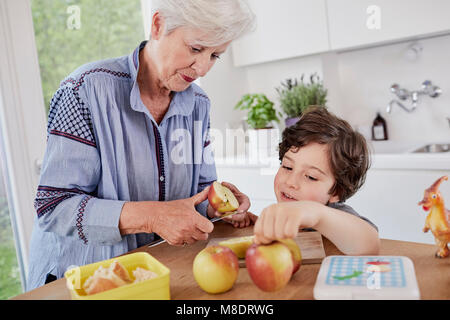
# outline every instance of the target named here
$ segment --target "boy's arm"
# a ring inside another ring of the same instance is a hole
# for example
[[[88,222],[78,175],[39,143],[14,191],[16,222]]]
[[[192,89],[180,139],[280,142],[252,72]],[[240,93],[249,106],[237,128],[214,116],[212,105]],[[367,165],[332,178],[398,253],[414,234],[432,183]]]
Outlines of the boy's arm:
[[[370,224],[366,221],[356,216],[340,210],[319,204],[322,208],[321,209],[320,218],[318,222],[313,228],[315,229],[335,244],[337,248],[347,255],[376,255],[379,253],[380,243],[377,230]]]
[[[331,208],[317,202],[309,201],[297,201],[291,202],[278,203],[265,208],[256,222],[254,231],[255,235],[255,241],[258,243],[268,243],[276,239],[290,238],[295,237],[300,228],[313,228],[319,232],[335,244],[339,250],[348,255],[374,255],[379,253],[379,240],[377,230],[367,222],[358,217],[343,211],[337,209]]]

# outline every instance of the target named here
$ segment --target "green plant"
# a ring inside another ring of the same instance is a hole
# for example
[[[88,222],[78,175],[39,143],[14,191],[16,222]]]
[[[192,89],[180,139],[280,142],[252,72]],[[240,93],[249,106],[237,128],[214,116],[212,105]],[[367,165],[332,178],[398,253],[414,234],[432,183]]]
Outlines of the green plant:
[[[273,106],[275,104],[267,98],[264,94],[247,94],[242,97],[240,101],[236,104],[235,109],[244,110],[248,110],[247,121],[250,127],[254,129],[258,129],[267,128],[271,121],[279,122],[278,116],[281,116],[281,113],[277,112]]]
[[[279,95],[281,108],[288,117],[299,117],[310,105],[316,105],[325,107],[327,94],[327,89],[324,88],[323,84],[318,75],[315,73],[310,76],[310,83],[305,83],[303,80],[305,75],[301,75],[300,82],[295,79],[288,79],[284,82],[281,82],[281,87],[275,89]]]

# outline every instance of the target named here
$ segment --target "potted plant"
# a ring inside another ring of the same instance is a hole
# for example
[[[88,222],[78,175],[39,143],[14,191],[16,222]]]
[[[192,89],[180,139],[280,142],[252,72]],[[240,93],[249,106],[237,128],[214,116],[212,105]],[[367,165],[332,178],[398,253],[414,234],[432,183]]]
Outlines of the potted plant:
[[[248,110],[246,121],[249,127],[248,132],[250,148],[256,149],[259,152],[267,152],[271,155],[275,152],[279,141],[279,129],[274,127],[274,122],[279,122],[279,116],[283,115],[274,109],[274,103],[267,98],[265,94],[245,94],[235,106],[234,108],[240,110]]]
[[[304,75],[301,76],[300,81],[296,79],[286,79],[285,82],[281,82],[281,87],[275,89],[278,93],[280,101],[280,105],[287,117],[285,120],[286,128],[296,123],[304,111],[311,106],[317,106],[326,107],[327,97],[327,89],[324,88],[323,84],[318,75],[315,73],[310,76],[310,83],[304,83]]]

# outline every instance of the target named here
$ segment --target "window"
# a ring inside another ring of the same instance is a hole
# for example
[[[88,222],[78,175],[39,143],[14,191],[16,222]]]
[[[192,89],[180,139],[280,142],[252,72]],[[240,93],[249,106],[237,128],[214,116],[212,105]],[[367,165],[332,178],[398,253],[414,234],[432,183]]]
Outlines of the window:
[[[52,97],[62,80],[78,67],[86,63],[130,54],[144,38],[144,23],[142,11],[143,3],[139,0],[31,0],[32,13],[44,98],[44,104],[48,113],[49,104]]]
[[[4,157],[0,157],[0,240],[0,300],[8,299],[21,293],[23,289],[22,287],[20,261],[20,255],[16,249],[16,244],[17,240],[15,237],[16,231],[13,231],[15,225],[11,220],[10,211],[8,200],[8,196],[4,176],[6,166],[4,164]],[[0,149],[4,150],[2,141],[0,141]]]
[[[86,63],[103,59],[127,55],[144,39],[144,19],[149,17],[150,0],[0,0],[0,87],[0,163],[4,169],[0,178],[0,299],[5,299],[18,294],[26,287],[26,276],[28,268],[28,247],[36,214],[33,203],[39,180],[39,165],[44,155],[46,140],[46,120],[50,101],[62,80],[78,67]]]

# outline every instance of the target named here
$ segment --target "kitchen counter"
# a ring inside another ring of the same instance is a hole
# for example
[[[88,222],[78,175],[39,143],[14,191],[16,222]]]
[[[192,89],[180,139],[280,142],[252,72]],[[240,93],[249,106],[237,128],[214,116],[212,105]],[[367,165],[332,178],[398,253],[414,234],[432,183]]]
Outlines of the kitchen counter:
[[[413,151],[418,149],[428,144],[440,143],[445,144],[450,143],[441,141],[428,143],[424,142],[405,142],[383,141],[369,141],[369,147],[372,152],[372,168],[377,169],[403,169],[432,170],[450,170],[450,152],[430,153],[414,153]]]
[[[286,287],[275,293],[269,293],[261,291],[254,285],[245,268],[240,269],[238,278],[233,288],[227,292],[215,295],[210,295],[201,290],[195,281],[192,271],[192,263],[197,253],[206,246],[207,241],[200,241],[192,245],[185,247],[179,247],[171,246],[166,243],[150,248],[146,246],[137,249],[131,252],[147,252],[159,260],[171,270],[170,283],[171,299],[176,300],[182,299],[187,300],[220,300],[224,299],[233,300],[243,299],[256,300],[262,300],[313,299],[313,289],[321,264],[302,265],[300,269],[292,278]],[[396,255],[409,257],[413,261],[419,288],[422,299],[450,299],[450,258],[444,259],[438,259],[434,257],[436,247],[432,245],[401,241],[382,239],[380,255]],[[12,299],[28,299],[65,300],[70,299],[70,294],[66,286],[65,279],[60,279],[36,289],[17,296]],[[242,236],[252,234],[253,228],[236,229],[224,222],[217,222],[211,237]],[[326,255],[343,255],[340,251],[327,239],[323,237]]]
[[[430,143],[420,142],[405,142],[383,141],[369,141],[368,145],[371,152],[371,168],[375,169],[436,170],[450,170],[450,152],[432,153],[413,153],[412,151]],[[246,154],[242,148],[240,152],[232,153],[225,156],[215,157],[216,166],[219,168],[242,167],[255,168],[261,168],[263,174],[275,174],[279,167],[280,162],[276,151],[270,155],[259,152],[252,155]],[[450,143],[448,142],[431,142],[434,143]],[[246,147],[248,151],[248,144]]]

